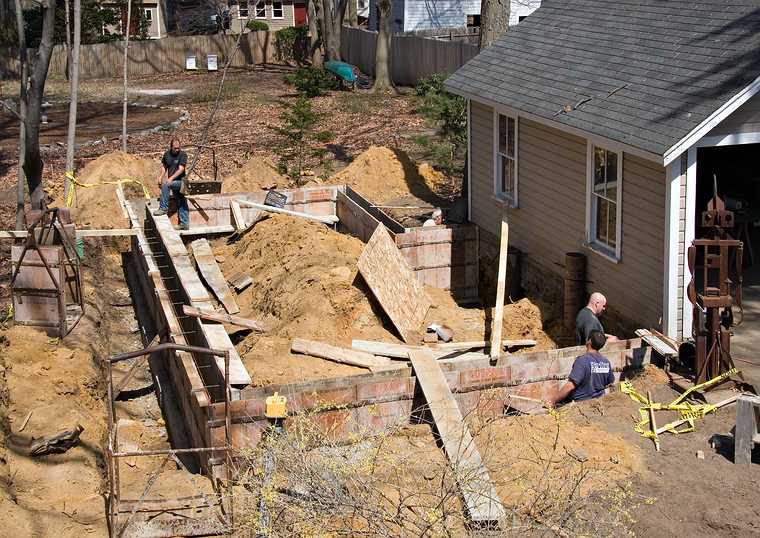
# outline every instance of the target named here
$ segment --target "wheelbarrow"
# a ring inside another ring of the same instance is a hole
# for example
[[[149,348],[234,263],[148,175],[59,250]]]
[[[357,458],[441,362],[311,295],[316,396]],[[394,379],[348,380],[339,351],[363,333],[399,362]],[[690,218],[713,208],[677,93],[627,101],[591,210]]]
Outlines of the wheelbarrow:
[[[352,90],[355,89],[357,78],[353,66],[347,63],[338,61],[329,61],[324,64],[324,68],[335,75],[341,82],[341,84],[345,83],[349,85]]]

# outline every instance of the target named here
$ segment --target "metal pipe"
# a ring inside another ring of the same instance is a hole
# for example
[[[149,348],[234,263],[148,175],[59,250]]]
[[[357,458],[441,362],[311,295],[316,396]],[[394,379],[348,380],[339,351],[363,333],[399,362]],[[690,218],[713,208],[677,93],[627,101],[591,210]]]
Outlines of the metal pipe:
[[[141,451],[115,452],[111,454],[114,458],[131,457],[149,456],[194,453],[226,450],[228,447],[216,447],[206,447],[177,449],[160,449]]]
[[[136,351],[128,352],[112,356],[104,359],[112,364],[114,363],[167,350],[177,350],[192,353],[205,354],[223,357],[229,357],[229,351],[225,350],[217,350],[213,349],[167,342]]]

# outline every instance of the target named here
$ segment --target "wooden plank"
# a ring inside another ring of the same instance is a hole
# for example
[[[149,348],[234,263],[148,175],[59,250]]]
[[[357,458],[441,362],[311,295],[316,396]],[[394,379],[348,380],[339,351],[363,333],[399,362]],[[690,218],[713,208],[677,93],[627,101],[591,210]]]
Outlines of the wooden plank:
[[[742,394],[738,399],[737,403],[736,418],[734,464],[750,465],[756,436],[760,427],[760,397],[754,395]]]
[[[294,353],[304,354],[337,362],[370,369],[372,371],[388,369],[393,366],[390,359],[382,357],[377,357],[371,354],[349,349],[342,348],[315,341],[297,338],[292,340],[291,351]]]
[[[421,348],[418,346],[413,346],[356,339],[352,341],[352,349],[377,355],[395,358],[406,359],[410,350]],[[457,351],[461,351],[484,348],[489,344],[485,341],[473,341],[469,342],[453,342],[426,347],[438,358],[449,355]],[[536,345],[536,341],[531,339],[515,340],[507,339],[502,341],[502,347],[527,347]]]
[[[239,293],[253,283],[251,276],[241,272],[242,273],[237,273],[228,279],[229,284]]]
[[[348,231],[366,243],[368,241],[380,222],[353,200],[341,192],[337,192],[336,213],[343,227]]]
[[[640,337],[659,353],[665,357],[672,357],[678,355],[678,351],[674,349],[666,342],[646,329],[639,329],[634,332],[635,334]]]
[[[220,234],[231,233],[235,231],[235,227],[231,225],[220,225],[218,226],[212,226],[192,227],[187,230],[179,230],[179,235],[185,236],[202,235]]]
[[[500,249],[499,258],[496,300],[492,322],[490,354],[491,358],[497,358],[501,354],[501,350],[498,344],[501,340],[503,321],[503,314],[507,264],[509,226],[506,217],[503,215],[501,225]]]
[[[436,428],[449,461],[454,469],[456,478],[470,518],[475,523],[498,521],[506,514],[486,468],[443,373],[431,351],[423,349],[410,352],[410,359],[418,382],[434,420]]]
[[[137,230],[133,229],[94,229],[90,230],[86,229],[79,229],[75,231],[76,237],[101,237],[124,236],[133,236],[137,234]],[[19,231],[9,230],[7,231],[0,231],[0,239],[24,239],[27,235],[27,231]]]
[[[237,230],[242,230],[246,228],[245,220],[239,203],[235,200],[230,200],[230,206],[235,228]]]
[[[269,212],[283,214],[315,221],[325,224],[335,224],[339,220],[337,216],[318,216],[300,212],[292,211],[275,207],[239,199],[237,201],[240,205],[257,209]]]
[[[420,340],[420,329],[430,306],[430,300],[425,293],[423,288],[409,267],[384,226],[378,226],[363,251],[357,263],[359,271],[405,342],[415,342]]]
[[[215,324],[209,324],[200,322],[201,329],[206,338],[209,347],[213,349],[224,350],[228,350],[230,354],[230,384],[237,387],[251,385],[251,378],[240,357],[230,340],[228,335],[223,325]],[[224,361],[223,357],[214,357],[218,370],[223,377],[224,374]]]
[[[223,305],[229,314],[234,314],[240,312],[239,306],[237,304],[234,295],[228,286],[226,281],[215,259],[210,245],[206,239],[202,238],[194,241],[191,244],[194,256],[199,269],[204,278],[216,297]]]
[[[260,322],[246,318],[234,316],[219,312],[209,312],[187,305],[183,305],[183,312],[189,316],[197,317],[204,320],[225,323],[247,328],[257,332],[262,333],[266,330]]]

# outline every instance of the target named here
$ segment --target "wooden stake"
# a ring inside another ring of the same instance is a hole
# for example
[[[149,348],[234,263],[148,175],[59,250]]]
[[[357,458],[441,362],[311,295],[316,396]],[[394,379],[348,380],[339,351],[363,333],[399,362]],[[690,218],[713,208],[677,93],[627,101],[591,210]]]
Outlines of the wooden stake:
[[[502,216],[501,234],[498,273],[496,302],[493,313],[491,337],[490,354],[491,358],[498,358],[501,353],[501,345],[500,347],[503,321],[502,322],[505,293],[509,228],[506,216]]]
[[[650,426],[653,436],[653,441],[655,445],[656,451],[660,452],[660,445],[655,418],[655,414],[652,407],[652,403],[651,392],[647,390],[647,400],[648,410],[650,422]]]

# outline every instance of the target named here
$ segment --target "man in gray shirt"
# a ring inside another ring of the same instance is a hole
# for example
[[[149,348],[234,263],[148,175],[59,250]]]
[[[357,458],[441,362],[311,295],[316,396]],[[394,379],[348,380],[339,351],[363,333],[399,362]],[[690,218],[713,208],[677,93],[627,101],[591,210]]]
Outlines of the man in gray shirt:
[[[603,326],[598,318],[606,309],[607,300],[604,295],[598,292],[593,292],[590,297],[587,305],[579,311],[576,317],[576,345],[580,346],[585,345],[592,331],[596,330],[604,332]],[[607,341],[618,341],[617,337],[611,335],[607,335]]]

